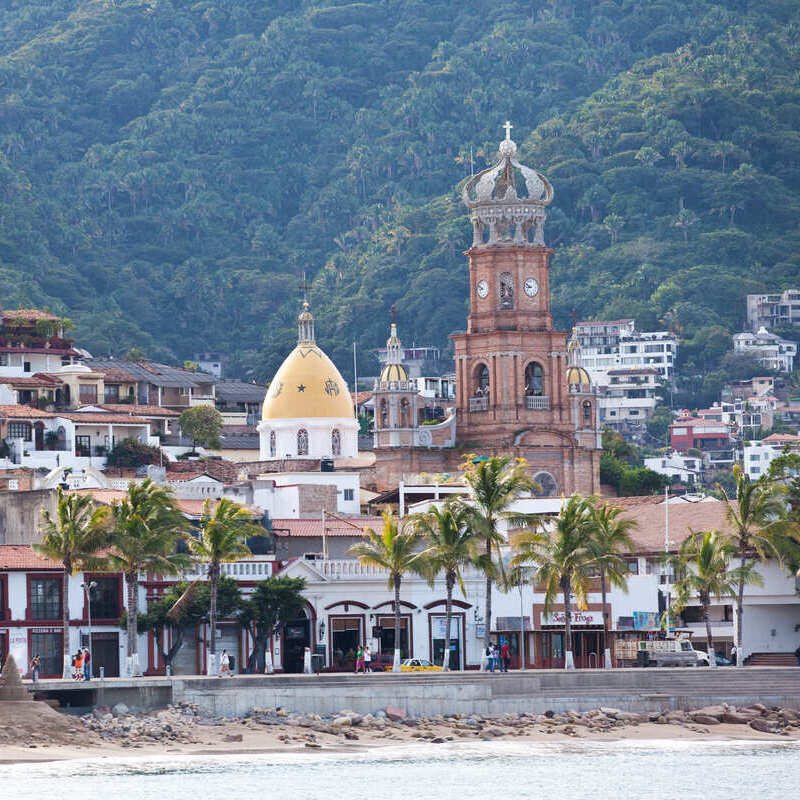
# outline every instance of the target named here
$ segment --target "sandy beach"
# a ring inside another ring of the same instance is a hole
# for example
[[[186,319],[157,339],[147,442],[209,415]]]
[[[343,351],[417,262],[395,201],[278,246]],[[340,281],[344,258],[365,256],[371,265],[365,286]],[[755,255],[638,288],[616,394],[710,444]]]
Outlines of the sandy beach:
[[[582,714],[484,716],[411,719],[395,721],[361,716],[344,711],[327,719],[311,715],[294,715],[282,710],[258,710],[244,718],[231,720],[205,718],[188,714],[186,709],[173,709],[142,715],[93,715],[82,718],[57,713],[37,702],[39,719],[30,719],[23,725],[0,707],[0,731],[8,734],[10,725],[15,729],[14,741],[6,734],[0,753],[0,764],[62,760],[116,758],[125,756],[266,754],[300,752],[356,753],[387,746],[416,744],[432,751],[440,744],[504,739],[519,742],[553,742],[579,739],[597,742],[628,740],[645,742],[663,740],[782,742],[800,739],[800,720],[787,720],[772,732],[758,731],[748,724],[719,722],[710,725],[695,721],[690,714],[709,720],[709,714],[673,712],[674,720],[648,721],[646,715],[621,714],[621,719],[599,711]],[[754,719],[776,720],[777,710],[767,709],[753,715]]]

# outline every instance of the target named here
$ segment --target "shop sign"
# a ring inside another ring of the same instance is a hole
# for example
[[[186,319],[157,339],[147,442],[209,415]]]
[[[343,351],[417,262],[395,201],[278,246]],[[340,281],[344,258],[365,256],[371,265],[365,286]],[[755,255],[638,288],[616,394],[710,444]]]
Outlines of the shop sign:
[[[479,640],[484,640],[486,633],[486,627],[485,623],[475,624],[475,638]]]
[[[431,621],[433,639],[444,639],[446,631],[446,617],[433,617]],[[451,622],[450,639],[460,639],[460,617],[451,617]]]
[[[659,630],[659,616],[658,612],[633,612],[634,629],[643,631],[650,630]]]
[[[526,616],[522,618],[513,616],[511,617],[497,617],[495,626],[495,630],[499,632],[517,632],[521,630],[528,631],[532,631],[530,617]]]
[[[576,626],[603,625],[603,619],[602,612],[598,610],[594,611],[571,611],[570,617],[571,625]],[[542,626],[564,626],[566,621],[566,616],[564,611],[554,611],[549,614],[542,614]]]

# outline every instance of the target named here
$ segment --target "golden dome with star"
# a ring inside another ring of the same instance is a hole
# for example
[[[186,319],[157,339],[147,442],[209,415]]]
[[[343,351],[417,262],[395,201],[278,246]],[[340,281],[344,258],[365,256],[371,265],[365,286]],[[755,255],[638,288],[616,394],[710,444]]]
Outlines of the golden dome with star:
[[[398,382],[404,382],[408,381],[408,373],[405,367],[402,363],[402,355],[403,351],[401,342],[398,335],[396,323],[393,318],[391,325],[390,335],[386,343],[386,362],[381,372],[379,380],[383,383]],[[391,312],[394,316],[394,305]]]
[[[315,343],[313,317],[308,309],[308,303],[304,303],[304,308],[298,318],[299,336],[298,344],[284,361],[271,382],[262,406],[262,420],[320,418],[355,419],[353,404],[347,384],[334,364]]]
[[[581,364],[581,347],[578,338],[572,338],[568,344],[568,357],[569,365],[566,370],[567,385],[571,386],[590,385],[591,379],[586,369]]]

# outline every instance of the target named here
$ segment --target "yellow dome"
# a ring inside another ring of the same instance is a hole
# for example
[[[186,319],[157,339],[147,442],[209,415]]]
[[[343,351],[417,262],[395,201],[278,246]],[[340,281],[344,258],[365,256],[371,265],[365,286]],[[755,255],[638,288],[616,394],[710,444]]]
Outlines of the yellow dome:
[[[303,341],[292,351],[275,374],[263,403],[262,420],[296,418],[345,418],[354,419],[353,403],[346,383],[332,361],[313,342]]]
[[[591,384],[591,380],[589,374],[583,367],[577,366],[571,366],[567,368],[567,379],[568,385],[574,385]]]
[[[381,372],[380,379],[381,382],[404,382],[408,380],[408,374],[405,367],[401,364],[386,364]]]

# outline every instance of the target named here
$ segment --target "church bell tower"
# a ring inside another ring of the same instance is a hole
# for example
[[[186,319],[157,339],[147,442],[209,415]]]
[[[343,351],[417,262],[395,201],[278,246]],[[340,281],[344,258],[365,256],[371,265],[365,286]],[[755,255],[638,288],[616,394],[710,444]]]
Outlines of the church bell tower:
[[[473,177],[463,186],[462,199],[471,212],[473,242],[466,254],[469,260],[470,307],[466,332],[453,334],[457,389],[457,439],[485,452],[510,452],[526,458],[539,484],[547,484],[548,493],[598,490],[596,457],[583,458],[586,442],[577,439],[567,380],[567,333],[554,331],[550,303],[550,258],[554,251],[544,244],[546,209],[553,199],[553,187],[543,174],[518,162],[516,145],[510,136],[512,126],[506,122],[506,137],[500,144],[496,162]]]

